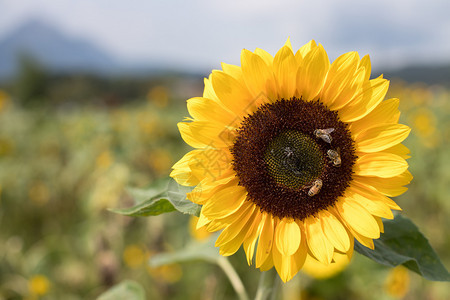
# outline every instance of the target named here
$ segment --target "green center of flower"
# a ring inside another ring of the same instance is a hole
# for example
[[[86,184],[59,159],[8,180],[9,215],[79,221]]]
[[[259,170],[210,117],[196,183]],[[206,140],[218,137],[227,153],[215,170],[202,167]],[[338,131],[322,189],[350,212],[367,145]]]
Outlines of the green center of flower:
[[[317,142],[307,135],[295,130],[289,130],[283,132],[270,141],[264,155],[264,160],[267,165],[268,173],[275,181],[279,185],[296,190],[304,188],[308,184],[310,184],[322,174],[324,166],[324,158],[321,150]]]

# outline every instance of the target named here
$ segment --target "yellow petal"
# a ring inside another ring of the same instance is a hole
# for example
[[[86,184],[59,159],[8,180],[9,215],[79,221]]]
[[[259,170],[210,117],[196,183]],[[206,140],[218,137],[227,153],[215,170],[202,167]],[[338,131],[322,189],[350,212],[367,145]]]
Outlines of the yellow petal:
[[[331,110],[338,110],[350,103],[351,103],[352,99],[356,97],[360,92],[364,83],[365,83],[364,79],[365,75],[365,69],[363,68],[361,69],[357,69],[352,78],[351,77],[345,80],[340,86],[339,90],[334,96],[334,100],[330,103],[328,105]]]
[[[275,239],[276,245],[281,254],[290,256],[294,254],[298,249],[301,240],[301,236],[300,229],[295,221],[292,220],[282,219],[278,224],[275,231]]]
[[[375,176],[377,177],[388,178],[400,175],[409,167],[406,161],[398,155],[386,153],[370,153],[360,156],[356,161],[353,172],[354,171],[355,175],[366,176]]]
[[[242,81],[243,79],[243,73],[241,67],[235,65],[227,64],[222,62],[221,64],[223,71],[227,74],[231,76],[238,81]]]
[[[378,226],[376,221],[372,215],[363,207],[357,203],[342,198],[334,205],[342,218],[353,230],[362,235],[369,238],[379,238],[380,234]]]
[[[255,264],[258,269],[266,260],[272,250],[274,233],[274,221],[271,215],[266,215],[264,224],[259,238],[256,255],[256,260]]]
[[[364,81],[366,81],[370,79],[371,71],[371,64],[369,55],[365,55],[361,60],[359,65],[360,67],[365,69],[365,76]]]
[[[342,223],[337,219],[335,215],[326,210],[322,210],[319,214],[318,218],[320,218],[323,231],[325,235],[332,245],[338,250],[342,252],[347,252],[350,246],[350,239],[348,234]]]
[[[224,127],[223,125],[209,121],[195,121],[188,124],[192,137],[203,144],[207,147],[218,148],[228,148],[233,145],[235,132],[235,127]]]
[[[273,247],[272,253],[274,265],[278,273],[280,278],[283,282],[287,282],[288,281],[293,277],[292,272],[292,268],[291,260],[292,262],[292,257],[287,255],[283,255],[277,248],[278,247]]]
[[[354,75],[357,69],[359,62],[359,56],[357,52],[349,52],[338,57],[330,66],[326,80],[324,86],[320,95],[320,98],[327,106],[331,107],[336,100],[340,93],[349,85],[351,80],[354,79]]]
[[[301,234],[302,234],[300,246],[299,246],[297,251],[291,258],[291,269],[292,277],[290,278],[294,277],[303,266],[305,262],[308,251],[308,248],[304,231],[304,229],[301,229]],[[299,227],[302,228],[303,226],[303,222],[299,221],[298,220]]]
[[[180,132],[180,134],[183,140],[189,145],[195,148],[203,148],[207,146],[192,135],[192,133],[190,129],[190,123],[183,122],[179,122],[177,125]]]
[[[359,242],[364,246],[373,250],[374,248],[374,246],[373,239],[366,237],[349,227],[348,229],[350,232],[358,242]],[[377,225],[378,227],[378,222]]]
[[[356,176],[352,182],[352,186],[358,193],[366,198],[377,202],[381,202],[388,206],[390,209],[401,210],[401,208],[391,199],[385,196],[373,186],[370,185],[373,180],[375,187],[377,184],[377,180],[383,178],[371,177],[362,177]],[[395,180],[395,177],[394,178],[384,179],[382,181],[391,181]]]
[[[206,225],[207,225],[212,221],[210,220],[206,217],[204,215],[201,211],[199,217],[199,218],[197,222],[196,227],[197,230],[205,226]]]
[[[203,97],[206,98],[210,99],[218,103],[220,103],[220,102],[215,92],[211,82],[212,74],[211,75],[210,73],[209,78],[204,78],[204,86]]]
[[[201,179],[202,180],[207,179],[214,180],[218,180],[223,177],[230,177],[227,175],[232,173],[232,164],[231,166],[232,156],[227,148],[216,149],[206,148],[197,155],[193,156],[189,164],[189,168],[190,168],[193,176]]]
[[[244,239],[247,235],[250,228],[253,222],[255,215],[258,211],[254,211],[243,227],[241,229],[235,237],[226,243],[222,244],[219,251],[220,255],[226,256],[233,255],[239,249],[242,244]]]
[[[236,186],[238,185],[238,180],[235,175],[234,170],[230,169],[222,174],[222,176],[204,176],[209,174],[202,174],[202,176],[195,172],[194,175],[205,178],[190,192],[186,194],[188,199],[193,202],[200,205],[204,205],[217,191],[227,187]]]
[[[288,99],[294,96],[296,85],[296,75],[298,67],[294,55],[292,51],[289,47],[283,46],[277,53],[274,59],[273,65],[274,71],[278,84],[278,92],[280,98]]]
[[[257,102],[256,105],[264,104],[262,102],[269,102],[274,101],[277,96],[276,91],[275,79],[274,79],[272,70],[268,66],[261,57],[249,51],[244,49],[241,53],[241,63],[245,82],[249,90],[252,94],[254,98]],[[259,99],[264,100],[259,102]]]
[[[301,51],[297,51],[294,56],[296,60],[298,66],[301,66],[302,65],[304,60],[300,52]]]
[[[346,195],[346,201],[351,205],[358,204],[362,206],[371,214],[375,216],[382,217],[388,219],[393,219],[393,214],[389,207],[381,200],[370,195],[369,198],[365,197],[364,189],[363,191],[354,185],[354,184],[347,188]],[[378,195],[381,197],[383,195]]]
[[[341,121],[346,122],[353,122],[361,119],[371,112],[384,98],[387,92],[389,85],[389,81],[380,77],[364,83],[361,94],[353,99],[349,104],[343,107],[338,111]]]
[[[173,171],[170,173],[170,177],[174,178],[177,183],[181,185],[188,186],[192,186],[196,185],[200,182],[200,178],[195,177],[192,173],[191,169],[189,167],[189,163],[191,162],[192,158],[199,154],[203,150],[192,150],[186,154],[172,167]]]
[[[251,205],[246,209],[245,213],[241,214],[241,216],[237,221],[236,219],[223,230],[217,239],[215,243],[215,247],[219,247],[229,242],[237,236],[243,229],[252,216],[255,209],[255,205]],[[253,218],[251,221],[252,221],[253,224]]]
[[[377,125],[382,124],[398,123],[400,112],[398,109],[399,103],[399,99],[393,98],[383,101],[371,112],[363,118],[350,124],[350,128],[353,137],[356,137],[360,132]]]
[[[354,237],[349,231],[348,233],[350,237],[350,245],[349,249],[346,254],[347,254],[348,260],[350,261],[352,257],[354,250]]]
[[[233,126],[236,119],[229,111],[225,109],[213,100],[206,98],[198,97],[187,100],[187,106],[189,113],[195,120],[206,121],[211,121],[220,123],[226,126]],[[210,118],[213,114],[214,119]]]
[[[210,232],[214,232],[223,229],[231,224],[238,222],[246,215],[249,215],[252,210],[254,205],[248,201],[245,201],[239,209],[232,213],[226,216],[219,218],[213,219],[207,226],[207,230]]]
[[[263,214],[262,213],[258,213],[255,217],[253,223],[249,229],[249,233],[244,239],[243,247],[246,254],[248,265],[251,265],[253,258],[255,250],[256,242],[261,232],[263,224],[262,219]]]
[[[300,48],[296,54],[297,57],[297,54],[304,58],[309,52],[317,46],[316,42],[313,39],[306,44]]]
[[[379,227],[381,233],[384,233],[384,225],[381,218],[379,217],[375,217],[376,220]]]
[[[326,237],[322,228],[321,220],[313,216],[310,216],[304,220],[305,231],[308,245],[309,249],[316,259],[325,264],[329,264],[332,258],[334,250],[333,246]]]
[[[254,111],[254,108],[252,103],[253,97],[249,92],[246,87],[241,84],[241,83],[231,76],[223,72],[219,71],[212,71],[212,83],[215,92],[220,101],[231,111],[234,113],[237,118],[241,119],[245,116]]]
[[[225,188],[219,191],[203,206],[202,211],[207,218],[213,218],[224,217],[231,214],[239,209],[242,205],[246,199],[247,195],[245,188],[238,186],[232,186],[234,187]]]
[[[403,158],[403,159],[407,159],[411,157],[409,154],[410,154],[410,150],[405,146],[402,144],[398,144],[394,146],[393,146],[382,151],[384,153],[391,153],[399,156]]]
[[[274,266],[272,253],[270,252],[266,259],[259,268],[260,268],[260,271],[264,272],[269,270]]]
[[[203,148],[207,147],[216,148],[227,147],[231,146],[233,142],[233,138],[232,134],[235,130],[224,128],[224,126],[217,123],[212,122],[208,121],[197,121],[188,123],[182,122],[177,123],[181,136],[186,143],[195,148]]]
[[[382,124],[374,126],[363,131],[356,137],[355,141],[356,147],[356,151],[367,152],[376,152],[381,151],[394,146],[402,142],[409,134],[411,130],[408,126],[401,124]]]
[[[284,46],[289,48],[291,51],[292,53],[293,51],[293,49],[291,44],[290,37],[288,37],[284,45]]]
[[[256,54],[262,58],[268,67],[269,66],[271,68],[273,64],[273,60],[274,60],[273,56],[264,50],[259,48],[256,48],[255,50],[255,54]]]
[[[354,180],[373,187],[381,193],[387,196],[391,197],[395,197],[400,195],[405,192],[407,188],[402,186],[409,184],[413,177],[409,171],[406,171],[401,174],[397,176],[390,178],[371,177],[365,176],[355,176]]]
[[[302,66],[298,70],[296,77],[298,96],[304,100],[309,101],[313,99],[318,95],[322,88],[329,68],[330,64],[327,54],[321,44],[307,54],[303,61]]]

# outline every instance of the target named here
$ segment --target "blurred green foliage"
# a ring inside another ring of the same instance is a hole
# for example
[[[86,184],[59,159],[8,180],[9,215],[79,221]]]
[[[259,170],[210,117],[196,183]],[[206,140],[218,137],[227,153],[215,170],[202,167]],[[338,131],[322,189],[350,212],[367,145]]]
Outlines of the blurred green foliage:
[[[184,99],[201,93],[202,79],[168,77],[150,80],[136,79],[94,79],[85,76],[39,77],[39,68],[31,64],[26,76],[19,77],[0,94],[0,299],[94,299],[114,285],[126,280],[136,281],[144,287],[147,299],[235,299],[235,294],[226,277],[218,267],[205,262],[178,264],[150,269],[146,261],[156,253],[177,251],[190,243],[189,216],[175,213],[148,218],[132,218],[110,213],[105,209],[130,206],[132,198],[124,191],[127,186],[145,188],[154,181],[169,174],[171,166],[189,149],[180,138],[176,125],[187,113]],[[408,192],[396,199],[405,214],[416,223],[448,267],[450,262],[449,212],[450,153],[448,149],[450,137],[450,89],[439,86],[413,85],[394,81],[388,94],[401,99],[401,122],[413,127],[412,133],[405,143],[411,150],[410,169],[414,177]],[[448,283],[430,282],[411,272],[396,272],[377,264],[356,253],[352,262],[344,272],[325,280],[317,280],[301,273],[282,288],[284,299],[367,299],[449,299]],[[250,295],[254,295],[260,272],[247,265],[243,252],[239,252],[229,259],[248,287]]]

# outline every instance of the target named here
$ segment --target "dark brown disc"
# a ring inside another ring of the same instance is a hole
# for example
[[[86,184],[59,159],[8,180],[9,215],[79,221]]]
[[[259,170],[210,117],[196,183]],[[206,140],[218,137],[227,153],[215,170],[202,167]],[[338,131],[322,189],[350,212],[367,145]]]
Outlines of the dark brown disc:
[[[272,103],[263,105],[254,113],[245,117],[237,131],[237,135],[231,150],[233,157],[233,167],[239,179],[239,184],[247,189],[248,195],[247,199],[255,203],[261,210],[280,218],[287,217],[301,220],[320,211],[334,204],[339,196],[342,196],[352,178],[352,169],[356,159],[354,145],[347,124],[339,120],[337,113],[330,110],[319,101],[311,102],[306,102],[300,99],[293,98],[288,100],[282,99]],[[340,165],[336,166],[327,154],[330,149],[339,153],[341,160]],[[320,179],[322,186],[316,194],[309,196],[308,192],[316,181]],[[329,140],[316,132],[317,129],[327,129]]]

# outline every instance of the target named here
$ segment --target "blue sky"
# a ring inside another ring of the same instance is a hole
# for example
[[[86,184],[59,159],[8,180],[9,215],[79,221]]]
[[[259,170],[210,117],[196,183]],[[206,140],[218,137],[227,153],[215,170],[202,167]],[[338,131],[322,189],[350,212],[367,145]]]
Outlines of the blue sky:
[[[377,1],[335,0],[320,1],[266,0],[230,0],[226,1],[200,0],[132,0],[128,1],[110,0],[0,0],[0,38],[27,19],[40,18],[75,36],[88,38],[118,57],[132,61],[162,61],[172,65],[195,70],[218,68],[222,61],[239,65],[239,57],[241,49],[263,48],[274,54],[289,36],[295,49],[312,39],[323,44],[332,59],[345,52],[355,50],[362,54],[370,54],[374,68],[399,67],[410,64],[450,63],[450,0],[381,0]]]

